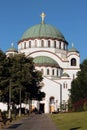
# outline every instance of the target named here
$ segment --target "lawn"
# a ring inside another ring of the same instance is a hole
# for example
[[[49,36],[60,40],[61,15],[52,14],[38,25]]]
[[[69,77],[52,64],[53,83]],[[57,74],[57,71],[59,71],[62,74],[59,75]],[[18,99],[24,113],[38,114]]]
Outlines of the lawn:
[[[55,122],[59,129],[60,130],[87,130],[87,112],[75,112],[71,113],[67,113],[53,114],[51,116],[52,120]]]

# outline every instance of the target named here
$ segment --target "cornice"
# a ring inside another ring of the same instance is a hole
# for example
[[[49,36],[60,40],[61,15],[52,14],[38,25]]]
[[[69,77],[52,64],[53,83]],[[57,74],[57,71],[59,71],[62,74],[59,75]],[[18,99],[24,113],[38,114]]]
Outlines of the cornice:
[[[50,37],[32,37],[30,38],[26,38],[18,41],[18,44],[20,44],[20,42],[32,40],[38,39],[39,40],[44,39],[48,40],[48,39],[61,41],[66,43],[68,46],[68,42],[65,40],[56,38]]]
[[[71,56],[71,55],[75,55],[79,57],[81,56],[77,54],[72,53],[74,54],[69,54],[67,57],[67,58]]]

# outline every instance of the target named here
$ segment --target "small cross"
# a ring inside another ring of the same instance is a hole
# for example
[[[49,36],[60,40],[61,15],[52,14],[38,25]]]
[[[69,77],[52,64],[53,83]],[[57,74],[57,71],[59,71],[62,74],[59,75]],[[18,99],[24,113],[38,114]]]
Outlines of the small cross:
[[[74,43],[72,43],[72,47],[74,47]]]
[[[40,15],[42,18],[42,24],[44,24],[44,20],[45,16],[46,16],[44,12],[43,11],[41,15]]]
[[[14,43],[12,41],[11,45],[12,49],[14,47]]]

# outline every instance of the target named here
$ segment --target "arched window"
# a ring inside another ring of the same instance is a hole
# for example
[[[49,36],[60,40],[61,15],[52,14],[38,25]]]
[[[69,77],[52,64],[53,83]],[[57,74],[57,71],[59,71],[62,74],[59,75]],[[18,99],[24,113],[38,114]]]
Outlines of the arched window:
[[[67,87],[66,86],[65,82],[64,84],[63,82],[63,88]]]
[[[52,71],[52,75],[54,75],[54,68]]]
[[[50,40],[48,40],[48,47],[50,47]]]
[[[47,75],[49,75],[49,69],[47,69]]]
[[[41,40],[41,47],[44,47],[44,40]]]
[[[61,41],[59,41],[59,49],[61,49]]]
[[[54,48],[56,48],[56,41],[54,41]]]
[[[71,66],[76,66],[76,60],[77,59],[73,58],[71,60]]]
[[[24,42],[24,49],[26,49],[26,42]]]
[[[63,50],[65,50],[66,49],[65,42],[63,45]]]
[[[29,48],[31,48],[31,41],[29,41]]]
[[[63,83],[63,88],[66,89],[67,89],[68,86],[66,82]]]

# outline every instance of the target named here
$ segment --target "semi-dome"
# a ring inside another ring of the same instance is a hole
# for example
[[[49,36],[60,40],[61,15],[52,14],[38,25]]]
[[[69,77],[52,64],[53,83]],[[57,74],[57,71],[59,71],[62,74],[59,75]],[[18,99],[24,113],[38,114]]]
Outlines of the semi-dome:
[[[63,73],[61,77],[70,77],[68,73],[67,75],[66,71],[65,73]]]
[[[58,63],[53,59],[49,57],[45,56],[38,56],[34,58],[34,61],[35,65],[40,66],[48,66],[55,67],[59,67]]]
[[[42,23],[35,25],[27,29],[24,33],[21,39],[21,40],[31,38],[57,38],[57,39],[65,41],[65,39],[62,33],[53,26],[45,23],[42,24]]]

